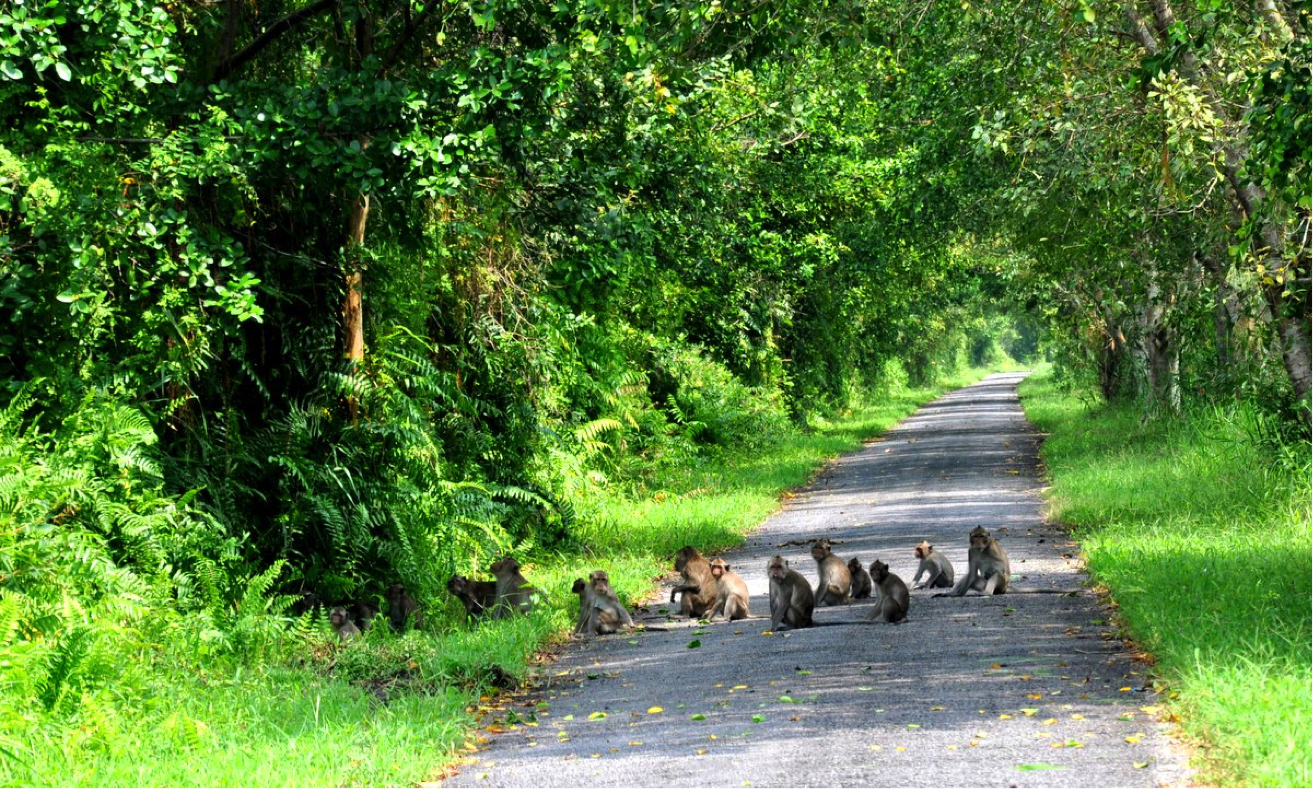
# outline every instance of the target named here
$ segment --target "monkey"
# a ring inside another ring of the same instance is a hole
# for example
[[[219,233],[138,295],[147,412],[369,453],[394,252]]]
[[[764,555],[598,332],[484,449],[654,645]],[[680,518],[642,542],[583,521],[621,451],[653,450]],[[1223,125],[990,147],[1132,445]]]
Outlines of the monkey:
[[[969,533],[968,569],[965,574],[951,592],[943,593],[939,595],[964,596],[968,588],[977,590],[986,596],[1008,592],[1010,577],[1010,563],[1006,553],[997,540],[992,537],[989,531],[982,526],[977,526]]]
[[[390,625],[394,631],[401,632],[406,628],[408,620],[415,629],[423,629],[423,616],[416,601],[407,593],[403,584],[399,583],[394,583],[388,587],[385,596],[388,602],[388,616]]]
[[[494,617],[500,619],[515,613],[526,613],[534,607],[531,595],[535,590],[519,572],[521,565],[512,557],[506,556],[491,565],[490,569],[496,577],[495,588]]]
[[[907,616],[910,599],[907,586],[898,576],[890,573],[887,565],[877,559],[870,566],[870,573],[875,589],[873,593],[875,604],[867,616],[867,621],[893,623],[904,620]]]
[[[851,575],[846,564],[831,552],[831,542],[826,539],[818,539],[813,544],[811,551],[812,557],[817,561],[819,578],[815,593],[816,605],[830,606],[848,602],[852,582]]]
[[[602,635],[616,632],[621,627],[633,627],[634,623],[630,614],[619,601],[618,597],[610,585],[608,572],[598,570],[590,573],[588,581],[585,585],[581,579],[576,579],[573,589],[580,595],[581,605],[580,619],[575,632]]]
[[[922,541],[915,549],[915,556],[920,562],[919,567],[913,579],[914,588],[918,589],[931,588],[948,588],[953,586],[954,576],[954,570],[948,558],[941,553],[935,551],[933,546],[927,541]],[[918,583],[923,573],[929,574],[925,583]]]
[[[452,575],[447,582],[447,590],[462,603],[465,609],[467,622],[485,613],[492,608],[496,600],[496,581],[475,581],[461,575]]]
[[[575,634],[584,633],[586,620],[591,609],[593,590],[583,578],[575,578],[571,591],[580,597],[580,610],[576,620]]]
[[[852,599],[858,599],[870,598],[872,593],[872,579],[857,557],[850,559],[847,566],[852,579]]]
[[[719,615],[724,615],[728,620],[732,621],[749,617],[749,595],[746,583],[740,575],[731,571],[730,566],[723,559],[717,558],[709,563],[711,573],[717,584],[717,594],[715,603],[708,619],[713,620]]]
[[[378,613],[378,607],[364,600],[358,600],[349,607],[348,612],[352,619],[362,632],[370,630],[372,626],[372,622],[374,618]]]
[[[717,582],[706,559],[693,547],[685,546],[676,554],[675,569],[681,573],[684,582],[673,586],[669,602],[674,603],[677,594],[681,595],[681,614],[693,618],[702,618],[714,607],[717,595]]]
[[[770,588],[769,598],[772,621],[771,630],[809,627],[813,625],[814,596],[808,581],[797,571],[790,569],[787,561],[778,555],[768,561],[767,569]]]
[[[287,610],[292,616],[299,617],[310,611],[323,605],[319,597],[313,592],[306,591],[299,594],[296,600],[291,603]]]
[[[360,629],[351,621],[345,608],[335,606],[330,613],[330,625],[342,644],[361,635]]]

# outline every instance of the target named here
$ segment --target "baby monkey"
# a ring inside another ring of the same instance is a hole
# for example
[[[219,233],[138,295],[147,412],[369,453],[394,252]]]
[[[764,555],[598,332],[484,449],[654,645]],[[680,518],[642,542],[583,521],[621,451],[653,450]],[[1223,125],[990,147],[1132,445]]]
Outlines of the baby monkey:
[[[854,557],[848,561],[848,567],[852,580],[852,598],[857,599],[870,598],[872,593],[872,581],[871,577],[858,558]]]
[[[918,569],[913,579],[914,588],[918,589],[929,588],[951,588],[954,580],[954,570],[949,560],[941,553],[935,551],[934,546],[927,541],[922,541],[915,549],[915,556],[920,562]],[[924,573],[928,573],[927,581],[918,583]]]

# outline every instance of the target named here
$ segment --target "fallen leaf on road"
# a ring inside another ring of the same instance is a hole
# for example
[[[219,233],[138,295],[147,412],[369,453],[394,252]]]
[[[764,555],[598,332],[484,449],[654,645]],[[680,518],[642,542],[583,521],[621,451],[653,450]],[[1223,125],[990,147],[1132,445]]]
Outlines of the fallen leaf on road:
[[[1058,722],[1056,718],[1050,718],[1043,721],[1042,723],[1047,726],[1056,724]]]
[[[1071,719],[1076,721],[1085,720],[1085,716],[1079,713],[1071,714]]]
[[[609,715],[605,712],[599,712],[593,712],[588,715],[590,720],[598,720],[606,718]]]
[[[656,714],[660,713],[664,711],[662,707],[658,706],[653,706],[647,710],[647,714]]]
[[[1056,770],[1068,769],[1064,766],[1040,763],[1039,763],[1037,764],[1020,764],[1015,766],[1015,769],[1025,771]]]
[[[690,719],[694,721],[706,721],[706,715],[699,713],[691,716],[690,715]]]
[[[1027,694],[1027,698],[1034,700],[1038,700],[1043,698],[1043,693],[1030,693],[1032,694]]]
[[[686,648],[693,649],[698,648],[702,645],[700,639],[694,639],[688,643]]]
[[[944,711],[946,707],[940,706],[931,706],[933,707],[929,707],[930,711]]]
[[[765,716],[759,715],[755,715],[751,718],[753,723],[761,723],[766,720]]]
[[[1138,732],[1135,734],[1124,738],[1126,743],[1133,744],[1139,743],[1143,738],[1145,734]]]
[[[1136,769],[1143,769],[1149,766],[1150,762],[1134,762],[1132,766]]]
[[[1022,708],[1020,711],[1027,717],[1032,717],[1038,712],[1038,708]]]

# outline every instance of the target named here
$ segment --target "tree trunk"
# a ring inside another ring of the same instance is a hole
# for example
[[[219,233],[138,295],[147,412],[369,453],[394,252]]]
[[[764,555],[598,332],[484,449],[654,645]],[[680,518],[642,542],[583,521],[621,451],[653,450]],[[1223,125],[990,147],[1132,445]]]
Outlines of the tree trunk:
[[[361,258],[370,201],[369,194],[359,193],[352,203],[346,244],[345,267],[345,290],[342,307],[344,355],[354,368],[364,359],[363,316],[362,294],[363,290],[363,266]],[[346,403],[349,417],[353,423],[357,420],[359,407],[357,399],[349,394]]]
[[[1259,210],[1266,197],[1257,183],[1241,181],[1240,167],[1248,157],[1248,150],[1242,145],[1228,144],[1220,137],[1213,142],[1213,149],[1222,159],[1222,171],[1232,196],[1246,221],[1255,223],[1258,231],[1255,235],[1265,247],[1255,250],[1270,273],[1283,271],[1292,276],[1297,274],[1285,259],[1287,230],[1262,217]],[[1284,366],[1294,389],[1302,402],[1308,407],[1311,388],[1309,369],[1310,332],[1307,319],[1295,320],[1282,309],[1284,284],[1260,286],[1278,324]],[[1229,109],[1201,77],[1194,54],[1187,49],[1180,54],[1177,70],[1186,81],[1203,91],[1214,114],[1225,121],[1231,118]],[[1160,47],[1132,0],[1128,0],[1123,9],[1131,27],[1130,34],[1150,55],[1159,53]],[[1153,20],[1158,35],[1164,35],[1176,21],[1169,0],[1153,0]],[[1272,3],[1259,0],[1257,9],[1275,36],[1281,39],[1289,29],[1281,17]],[[1243,135],[1233,134],[1231,139],[1242,139]]]

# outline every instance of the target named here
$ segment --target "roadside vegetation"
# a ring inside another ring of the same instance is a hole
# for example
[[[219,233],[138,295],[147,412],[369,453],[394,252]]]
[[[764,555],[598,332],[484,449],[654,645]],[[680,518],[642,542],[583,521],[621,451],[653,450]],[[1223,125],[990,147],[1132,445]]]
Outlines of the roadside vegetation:
[[[1171,716],[1202,747],[1198,752],[1205,782],[1226,786],[1298,787],[1310,785],[1313,760],[1313,628],[1309,625],[1313,586],[1313,531],[1310,524],[1310,460],[1308,444],[1283,442],[1280,426],[1245,404],[1203,409],[1173,419],[1145,422],[1138,408],[1096,405],[1085,392],[1060,387],[1051,370],[1029,377],[1019,388],[1028,418],[1047,434],[1042,454],[1053,483],[1049,492],[1050,518],[1073,528],[1095,580],[1109,590],[1126,633],[1155,660],[1155,675],[1166,688]]]
[[[394,635],[381,623],[353,645],[339,646],[320,611],[293,618],[285,612],[293,598],[277,595],[272,586],[283,566],[246,582],[238,600],[186,618],[163,613],[153,619],[105,621],[75,631],[58,644],[14,644],[16,603],[6,601],[7,656],[18,660],[0,667],[7,692],[0,704],[6,734],[0,784],[38,786],[409,785],[432,778],[479,745],[476,721],[491,707],[507,725],[530,725],[537,709],[514,707],[502,694],[516,685],[541,650],[568,632],[578,607],[570,583],[590,569],[605,569],[628,606],[642,600],[669,569],[670,557],[686,543],[712,550],[731,546],[779,505],[781,494],[805,482],[827,459],[858,447],[940,393],[978,380],[988,371],[979,367],[946,377],[938,386],[914,388],[893,384],[875,397],[801,432],[782,425],[749,444],[688,454],[655,473],[583,496],[592,515],[580,521],[576,535],[588,558],[573,550],[542,550],[525,557],[525,573],[544,593],[544,604],[527,617],[465,625],[461,609],[450,599],[432,598],[427,631]]]

